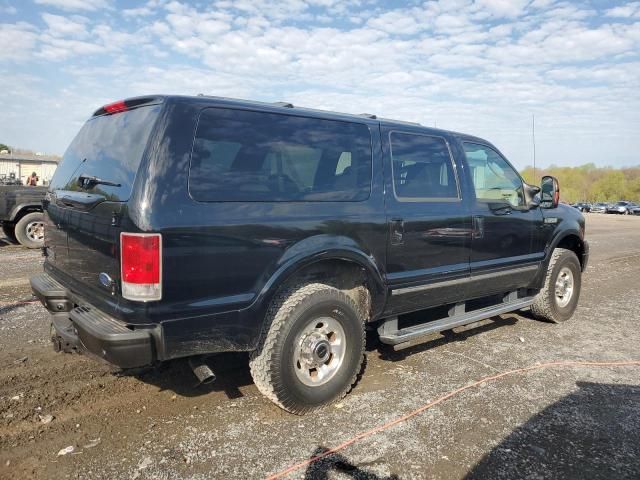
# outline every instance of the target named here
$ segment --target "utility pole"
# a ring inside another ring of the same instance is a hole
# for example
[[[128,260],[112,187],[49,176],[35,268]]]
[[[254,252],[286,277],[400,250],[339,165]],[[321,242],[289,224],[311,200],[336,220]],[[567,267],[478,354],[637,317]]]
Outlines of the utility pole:
[[[536,156],[535,135],[535,116],[536,115],[532,114],[532,134],[533,154],[533,174],[534,180],[536,177]]]

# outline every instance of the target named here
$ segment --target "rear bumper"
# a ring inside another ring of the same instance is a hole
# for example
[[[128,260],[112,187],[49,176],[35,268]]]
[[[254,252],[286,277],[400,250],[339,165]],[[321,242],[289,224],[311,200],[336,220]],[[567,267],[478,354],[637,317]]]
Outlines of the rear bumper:
[[[161,343],[161,326],[131,326],[118,319],[109,316],[92,306],[72,296],[68,290],[47,273],[41,273],[29,279],[34,293],[52,315],[52,324],[58,337],[68,345],[87,352],[121,368],[130,368],[150,365],[157,360],[157,344]]]

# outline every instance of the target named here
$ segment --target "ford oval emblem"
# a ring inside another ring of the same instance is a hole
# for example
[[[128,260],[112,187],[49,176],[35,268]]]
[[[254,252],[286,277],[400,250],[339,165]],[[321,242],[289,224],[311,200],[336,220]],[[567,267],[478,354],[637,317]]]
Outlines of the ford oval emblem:
[[[113,284],[113,280],[112,279],[107,273],[101,272],[99,275],[99,280],[102,285],[107,288],[111,288]]]

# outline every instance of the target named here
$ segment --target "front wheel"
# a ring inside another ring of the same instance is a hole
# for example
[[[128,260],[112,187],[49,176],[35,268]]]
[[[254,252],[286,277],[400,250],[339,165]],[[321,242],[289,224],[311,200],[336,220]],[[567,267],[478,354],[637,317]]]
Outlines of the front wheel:
[[[28,248],[39,248],[43,246],[44,242],[44,217],[42,212],[33,212],[22,217],[15,225],[15,234],[16,238],[20,244]]]
[[[553,252],[548,268],[544,286],[541,291],[537,294],[531,307],[531,311],[536,318],[557,323],[563,322],[571,318],[577,306],[581,288],[581,267],[575,252],[557,247]]]
[[[297,285],[278,294],[270,306],[258,349],[250,355],[251,374],[257,387],[264,395],[286,411],[297,414],[302,414],[331,403],[345,396],[355,383],[363,362],[365,337],[364,322],[353,299],[340,290],[325,284],[314,283]]]

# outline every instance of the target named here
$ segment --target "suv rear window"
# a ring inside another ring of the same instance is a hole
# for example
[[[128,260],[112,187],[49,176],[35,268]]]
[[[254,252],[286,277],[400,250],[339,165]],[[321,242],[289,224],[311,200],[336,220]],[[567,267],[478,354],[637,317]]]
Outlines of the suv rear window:
[[[130,197],[133,183],[151,131],[160,109],[160,105],[139,107],[125,112],[94,117],[86,122],[67,149],[51,181],[50,190],[80,190],[77,184],[78,177],[82,175],[98,177],[103,180],[119,184],[121,186],[98,185],[89,192],[103,194],[111,201],[126,201]]]
[[[195,137],[190,168],[189,189],[192,197],[199,201],[361,201],[369,197],[371,180],[371,139],[368,127],[363,124],[269,113],[217,108],[207,108],[201,114]]]

